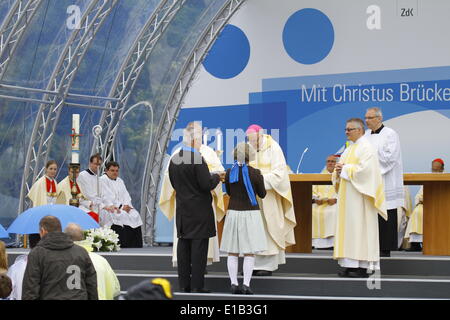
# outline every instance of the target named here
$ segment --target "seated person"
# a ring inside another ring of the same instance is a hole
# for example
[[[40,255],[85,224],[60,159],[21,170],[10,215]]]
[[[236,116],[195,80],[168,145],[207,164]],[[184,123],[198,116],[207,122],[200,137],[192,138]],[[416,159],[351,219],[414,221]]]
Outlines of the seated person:
[[[312,246],[318,249],[332,248],[334,245],[334,239],[336,223],[336,211],[337,195],[334,186],[330,185],[314,185],[313,188],[312,222]],[[329,155],[326,160],[326,167],[321,173],[333,173],[336,163],[336,157],[333,155]]]
[[[102,158],[100,154],[95,154],[90,157],[88,169],[82,171],[77,177],[76,181],[83,195],[91,204],[88,208],[91,210],[91,216],[99,223],[99,218],[98,216],[101,209],[103,208],[102,203],[101,195],[100,182],[98,175],[99,169],[102,164]]]
[[[100,226],[111,227],[119,236],[119,240],[121,248],[141,248],[143,244],[141,227],[143,223],[140,216],[139,212],[132,207],[131,198],[127,190],[123,181],[119,176],[119,163],[111,161],[106,164],[106,169],[105,174],[100,177],[100,185],[102,197],[102,205],[103,209],[100,212]]]
[[[45,169],[45,175],[36,181],[31,188],[27,196],[32,202],[34,207],[50,204],[64,204],[65,202],[64,195],[59,188],[55,179],[58,169],[57,163],[54,159],[47,162]]]
[[[415,207],[409,219],[408,224],[405,235],[405,239],[409,239],[410,247],[405,251],[422,251],[423,235],[423,185],[417,194],[415,198]],[[439,158],[432,161],[432,173],[444,173],[444,161]]]
[[[87,199],[82,192],[77,180],[79,176],[79,169],[71,167],[69,170],[69,175],[58,184],[58,186],[65,196],[66,203],[65,204],[69,205],[72,198],[72,193],[73,189],[77,193],[76,197],[79,202],[79,206],[77,207],[88,213],[95,221],[99,222],[98,214],[92,211],[94,207],[93,202]],[[73,180],[73,174],[75,174],[75,183]]]

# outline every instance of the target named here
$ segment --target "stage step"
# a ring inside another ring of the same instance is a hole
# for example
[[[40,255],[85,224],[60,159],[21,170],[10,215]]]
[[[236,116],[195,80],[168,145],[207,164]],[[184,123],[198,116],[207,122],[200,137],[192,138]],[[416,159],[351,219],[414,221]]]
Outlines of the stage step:
[[[374,298],[378,297],[399,299],[401,298],[450,299],[450,277],[382,276],[380,281],[374,278],[362,279],[340,278],[335,275],[299,274],[287,274],[277,273],[277,275],[266,277],[253,277],[251,283],[252,290],[259,295],[271,296],[288,296],[309,299],[317,297],[335,297],[348,298],[352,297],[367,298]],[[122,271],[118,270],[117,274],[122,288],[128,288],[142,281],[158,277],[166,278],[171,282],[174,292],[178,291],[178,280],[176,272],[159,272],[151,271],[147,272],[137,271]],[[226,273],[209,272],[205,278],[205,286],[215,294],[228,299],[230,281]],[[208,298],[208,295],[180,294],[180,298],[190,299],[196,296]],[[251,297],[236,296],[235,299],[246,299]],[[241,284],[243,277],[238,277]]]
[[[381,258],[381,268],[382,274],[389,275],[433,276],[446,276],[450,277],[450,257],[425,256],[420,253],[416,253],[394,252],[391,257]],[[332,253],[328,252],[324,253],[319,251],[312,254],[286,254],[286,264],[280,266],[276,273],[329,274],[336,274],[340,269],[336,261],[332,259]],[[115,253],[107,254],[102,254],[110,263],[114,269],[123,270],[135,270],[176,271],[176,268],[172,267],[171,254],[138,255],[126,252],[119,254]],[[227,260],[226,256],[221,256],[220,261],[212,264],[207,267],[208,271],[215,272],[227,272]],[[239,270],[242,270],[242,257],[239,260]]]
[[[176,293],[176,297],[180,299],[276,299],[317,299],[376,299],[380,298],[393,299],[450,299],[450,257],[442,256],[425,256],[420,253],[400,252],[393,252],[390,258],[381,258],[381,282],[375,282],[374,278],[364,279],[341,278],[336,275],[341,269],[332,257],[332,251],[316,251],[311,254],[286,254],[286,263],[269,277],[253,277],[251,287],[257,295],[252,296],[230,295],[229,290],[230,283],[227,272],[226,256],[221,256],[220,262],[207,266],[206,286],[214,292],[210,294],[194,294]],[[167,278],[172,284],[174,292],[178,290],[177,268],[172,267],[171,256],[172,248],[168,247],[160,248],[126,249],[113,253],[101,253],[109,262],[117,274],[121,283],[122,290],[126,290],[132,286],[144,280],[159,277]],[[7,249],[9,261],[11,264],[19,254],[29,253],[26,249]],[[239,258],[239,270],[242,270],[242,258]],[[381,289],[376,289],[377,283],[381,284]],[[368,283],[372,285],[372,291],[368,287]],[[243,276],[239,276],[240,284]]]

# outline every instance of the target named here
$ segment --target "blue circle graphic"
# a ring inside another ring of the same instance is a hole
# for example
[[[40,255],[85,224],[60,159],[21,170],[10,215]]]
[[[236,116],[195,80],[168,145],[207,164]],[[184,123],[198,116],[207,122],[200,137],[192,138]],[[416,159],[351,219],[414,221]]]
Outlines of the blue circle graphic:
[[[332,23],[326,15],[317,9],[307,8],[298,11],[291,15],[284,26],[283,35],[283,42],[286,51],[293,60],[303,64],[313,64],[321,61],[327,56],[333,47],[334,39],[334,31]]]
[[[250,45],[247,37],[241,29],[233,25],[228,24],[224,28],[218,38],[213,45],[203,62],[203,65],[208,72],[215,77],[222,79],[229,79],[235,77],[243,71],[247,65],[250,57]]]

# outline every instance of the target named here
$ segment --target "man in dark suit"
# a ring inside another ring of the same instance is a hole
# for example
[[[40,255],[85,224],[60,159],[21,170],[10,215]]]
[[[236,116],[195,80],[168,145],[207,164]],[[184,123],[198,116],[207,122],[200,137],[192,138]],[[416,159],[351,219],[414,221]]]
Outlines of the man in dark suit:
[[[177,256],[178,264],[178,274],[180,290],[186,292],[209,292],[204,286],[204,275],[207,262],[208,240],[216,234],[211,192],[225,176],[225,173],[211,175],[205,161],[199,153],[202,139],[202,126],[196,122],[190,122],[184,131],[184,144],[180,151],[172,157],[169,166],[169,175],[170,181],[176,193],[176,225],[178,240]]]

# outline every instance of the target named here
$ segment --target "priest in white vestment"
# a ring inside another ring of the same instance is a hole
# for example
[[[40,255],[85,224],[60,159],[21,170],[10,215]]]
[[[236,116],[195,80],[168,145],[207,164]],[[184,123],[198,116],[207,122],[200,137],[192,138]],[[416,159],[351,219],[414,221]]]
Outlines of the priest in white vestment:
[[[123,180],[119,176],[119,170],[120,166],[117,162],[109,161],[105,167],[105,174],[100,177],[100,184],[103,208],[100,212],[100,225],[103,227],[109,227],[119,235],[119,240],[121,248],[140,248],[143,246],[142,239],[142,232],[141,227],[143,223],[139,213],[132,205],[132,201]]]
[[[314,185],[313,188],[312,222],[312,246],[317,249],[321,249],[332,248],[334,245],[334,238],[336,222],[337,194],[333,185]],[[326,168],[321,172],[324,174],[329,173],[327,174],[333,173],[336,163],[336,156],[331,155],[326,158]]]
[[[397,208],[404,206],[403,170],[400,140],[398,134],[392,129],[384,126],[382,122],[383,118],[381,110],[377,106],[366,110],[365,118],[368,129],[365,134],[366,137],[377,151],[382,175],[385,188],[386,204],[388,219],[385,223],[384,219],[379,218],[380,248],[380,255],[386,257],[390,257],[390,251],[398,249],[398,225]]]
[[[423,185],[418,192],[415,198],[415,207],[409,218],[408,225],[406,230],[405,237],[410,244],[410,248],[406,249],[406,251],[422,251],[423,241]],[[432,161],[432,173],[444,173],[444,161],[439,158]]]
[[[88,169],[81,172],[77,178],[77,183],[83,195],[90,203],[89,209],[97,215],[97,219],[99,219],[100,210],[104,208],[104,204],[102,202],[101,190],[99,173],[98,172],[102,164],[102,158],[100,154],[95,154],[90,157]]]
[[[170,220],[174,219],[176,212],[176,202],[175,191],[170,182],[168,171],[170,160],[169,160],[164,174],[159,201],[160,208],[164,215]],[[214,150],[206,145],[202,144],[199,151],[207,164],[210,172],[223,172],[224,168],[219,158]],[[220,182],[215,189],[211,191],[213,199],[212,205],[215,216],[215,221],[220,222],[225,215],[225,212],[223,196],[222,183]],[[207,264],[209,265],[220,260],[219,245],[217,233],[215,237],[209,238],[209,242],[207,260]],[[173,267],[177,267],[177,247],[178,239],[176,229],[176,225],[174,224],[172,260]],[[174,155],[179,153],[180,149],[178,149],[172,154]],[[216,232],[217,230],[217,223],[216,224]]]
[[[45,175],[38,179],[33,185],[29,191],[27,196],[32,202],[33,207],[50,204],[65,204],[66,200],[64,194],[59,187],[55,179],[57,173],[58,167],[56,161],[51,160],[46,163],[45,169]]]
[[[266,234],[268,250],[255,255],[255,261],[254,274],[258,276],[266,276],[271,275],[273,271],[277,270],[279,264],[285,264],[285,250],[287,247],[295,244],[294,228],[296,224],[288,169],[282,149],[276,141],[269,135],[265,134],[261,126],[254,124],[248,127],[246,132],[249,142],[256,150],[256,156],[254,161],[249,163],[252,167],[260,170],[263,176],[265,186],[267,193],[264,199],[258,199],[260,208],[263,218],[264,226]]]
[[[387,220],[385,201],[384,187],[376,150],[364,135],[364,122],[360,119],[354,118],[347,121],[346,126],[346,134],[349,140],[353,142],[344,152],[332,176],[332,181],[338,193],[338,210],[333,258],[338,261],[339,265],[346,269],[338,274],[343,277],[367,277],[367,270],[380,270],[378,215]]]

